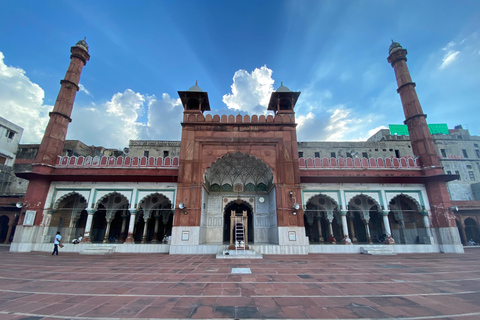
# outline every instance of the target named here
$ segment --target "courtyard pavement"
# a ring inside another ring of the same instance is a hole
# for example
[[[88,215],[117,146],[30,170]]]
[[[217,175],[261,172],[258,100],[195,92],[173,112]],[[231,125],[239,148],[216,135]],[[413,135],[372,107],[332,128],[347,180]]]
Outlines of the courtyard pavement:
[[[480,319],[480,248],[466,248],[465,254],[408,254],[392,256],[379,256],[335,254],[313,254],[302,256],[265,255],[264,259],[240,260],[217,260],[214,255],[120,254],[92,256],[61,252],[57,257],[46,253],[11,253],[1,248],[0,253],[0,320],[79,319],[209,319],[213,318],[234,319],[448,319],[468,320]],[[232,271],[248,272],[248,267],[252,273],[232,273]]]

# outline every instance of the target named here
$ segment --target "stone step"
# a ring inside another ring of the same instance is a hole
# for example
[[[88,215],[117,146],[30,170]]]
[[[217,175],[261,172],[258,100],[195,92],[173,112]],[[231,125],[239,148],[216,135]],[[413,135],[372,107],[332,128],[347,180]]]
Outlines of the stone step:
[[[222,252],[217,254],[216,257],[218,259],[263,259],[263,255],[256,252],[252,250],[225,250]]]
[[[92,247],[86,248],[79,252],[79,254],[94,255],[101,255],[110,254],[115,252],[115,247],[100,246],[96,247]]]
[[[360,251],[362,254],[375,255],[396,255],[396,254],[391,246],[377,245],[374,245],[370,246],[364,246],[360,247]]]

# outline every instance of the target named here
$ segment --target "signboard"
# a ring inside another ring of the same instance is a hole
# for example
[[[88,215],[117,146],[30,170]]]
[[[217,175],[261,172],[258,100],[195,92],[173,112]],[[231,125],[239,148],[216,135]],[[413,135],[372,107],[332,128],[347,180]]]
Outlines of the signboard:
[[[189,231],[182,231],[182,235],[181,240],[184,241],[188,241],[189,239]]]
[[[289,241],[296,241],[296,232],[294,231],[289,231],[288,233]]]
[[[35,220],[36,214],[38,212],[31,210],[27,210],[25,214],[25,216],[23,224],[25,226],[33,226]]]

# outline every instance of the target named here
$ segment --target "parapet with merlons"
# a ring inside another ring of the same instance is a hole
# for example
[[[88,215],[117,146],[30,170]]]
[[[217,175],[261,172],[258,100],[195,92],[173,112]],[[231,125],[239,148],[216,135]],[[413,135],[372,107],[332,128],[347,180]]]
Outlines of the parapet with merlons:
[[[56,165],[58,167],[130,167],[135,167],[178,168],[179,164],[179,158],[177,157],[136,157],[122,157],[124,156],[116,157],[113,156],[109,157],[104,156],[102,157],[93,157],[89,156],[85,157],[81,156],[78,157],[74,156],[70,157],[66,156],[59,156]]]
[[[184,113],[183,123],[199,123],[206,124],[211,123],[218,124],[216,123],[225,124],[291,124],[295,124],[295,118],[293,114],[276,114],[275,116],[270,114],[266,116],[264,115],[247,115],[243,116],[239,114],[240,115],[209,115],[211,114],[204,115],[200,113]]]

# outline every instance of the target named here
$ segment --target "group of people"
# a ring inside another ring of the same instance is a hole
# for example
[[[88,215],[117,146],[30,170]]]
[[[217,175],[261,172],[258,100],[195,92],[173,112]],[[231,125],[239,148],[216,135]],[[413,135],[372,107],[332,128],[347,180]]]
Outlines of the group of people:
[[[55,237],[54,242],[54,249],[52,253],[52,255],[58,255],[58,247],[62,248],[63,246],[62,242],[61,244],[62,238],[60,231],[58,231]],[[73,244],[77,244],[81,242],[83,238],[83,236],[81,233],[80,235],[77,239],[73,239],[72,242]]]

